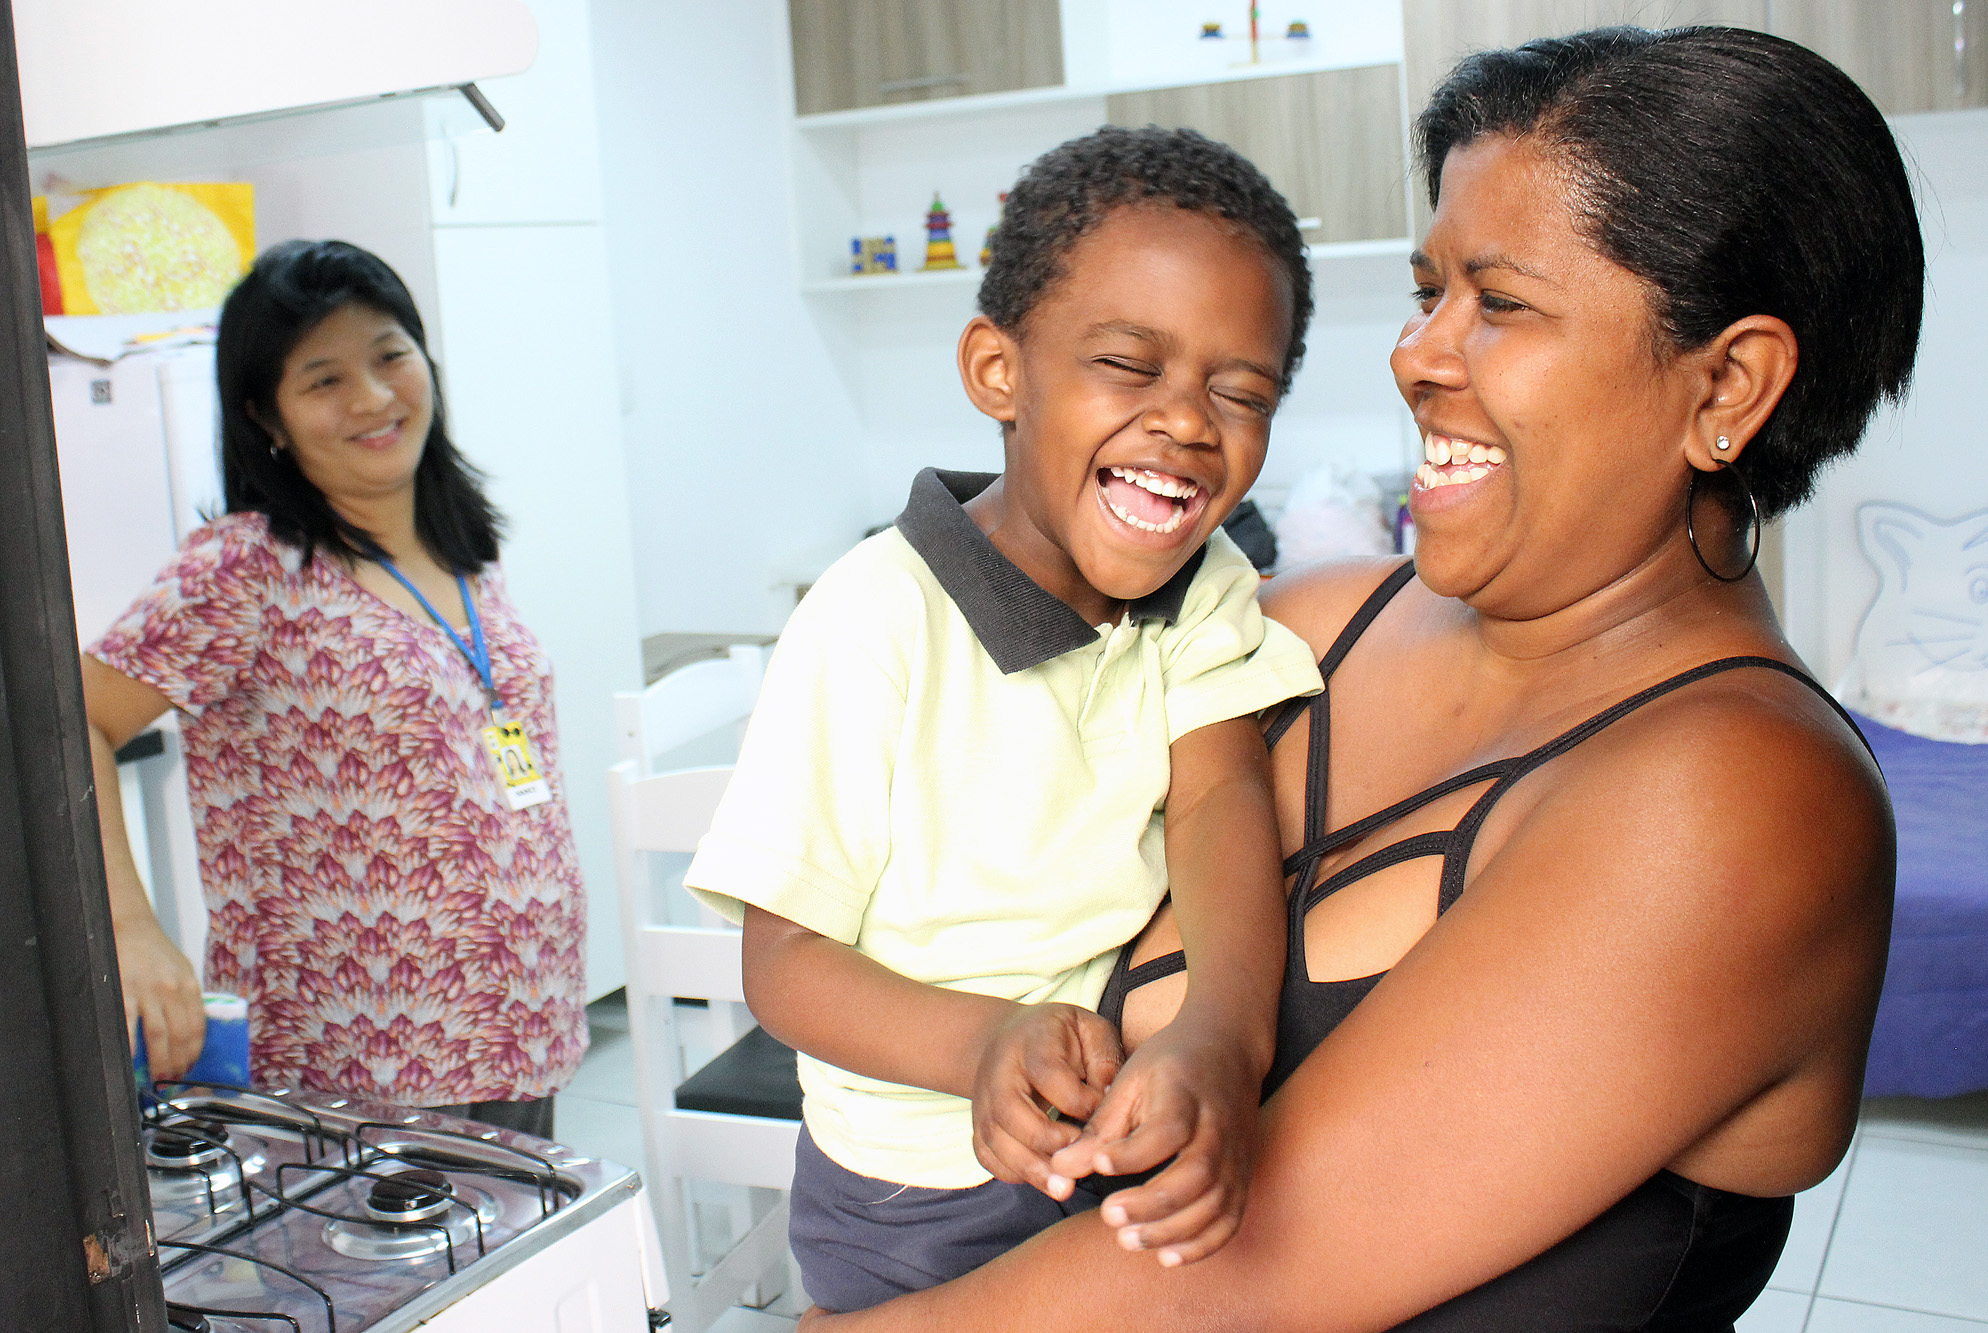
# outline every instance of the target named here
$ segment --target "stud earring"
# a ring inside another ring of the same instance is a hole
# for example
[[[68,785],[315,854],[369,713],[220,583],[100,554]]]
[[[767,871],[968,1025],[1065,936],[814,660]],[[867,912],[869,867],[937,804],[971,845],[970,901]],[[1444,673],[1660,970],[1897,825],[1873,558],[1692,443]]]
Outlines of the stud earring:
[[[1731,440],[1727,437],[1721,434],[1717,439],[1715,448],[1720,452],[1725,452],[1731,449]]]

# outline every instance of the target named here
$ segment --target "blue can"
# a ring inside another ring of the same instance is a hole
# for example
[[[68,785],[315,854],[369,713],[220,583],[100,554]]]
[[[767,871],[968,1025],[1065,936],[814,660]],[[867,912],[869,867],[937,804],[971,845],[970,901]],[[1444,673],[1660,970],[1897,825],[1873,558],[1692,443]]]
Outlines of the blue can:
[[[248,1005],[243,997],[224,993],[204,992],[203,1002],[206,1018],[206,1031],[201,1054],[183,1078],[184,1082],[222,1084],[245,1087],[249,1085],[249,1064]],[[133,1061],[142,1099],[149,1105],[152,1100],[149,1061],[142,1021],[138,1025]]]

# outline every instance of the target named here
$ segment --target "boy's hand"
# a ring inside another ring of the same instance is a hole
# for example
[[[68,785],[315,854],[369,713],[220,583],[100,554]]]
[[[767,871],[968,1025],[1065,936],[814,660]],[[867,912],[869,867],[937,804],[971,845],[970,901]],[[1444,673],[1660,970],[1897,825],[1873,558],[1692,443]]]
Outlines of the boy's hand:
[[[1079,1127],[1068,1122],[1088,1119],[1098,1108],[1124,1060],[1117,1030],[1094,1012],[1064,1003],[1020,1005],[987,1042],[976,1075],[973,1097],[974,1148],[981,1164],[999,1180],[1029,1184],[1058,1200],[1068,1199],[1075,1181],[1051,1171],[1050,1157],[1079,1138]]]
[[[1121,1245],[1130,1250],[1155,1250],[1163,1267],[1190,1263],[1214,1253],[1234,1235],[1241,1218],[1254,1147],[1261,1074],[1234,1043],[1178,1020],[1146,1041],[1127,1062],[1083,1134],[1053,1156],[1050,1169],[1059,1176],[1130,1175],[1175,1160],[1146,1184],[1112,1193],[1100,1211],[1105,1222],[1117,1229]]]

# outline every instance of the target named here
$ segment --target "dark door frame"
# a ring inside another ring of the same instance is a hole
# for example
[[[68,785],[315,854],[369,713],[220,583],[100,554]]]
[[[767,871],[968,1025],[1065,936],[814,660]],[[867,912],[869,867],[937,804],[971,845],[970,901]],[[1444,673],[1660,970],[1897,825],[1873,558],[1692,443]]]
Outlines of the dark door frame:
[[[97,823],[59,486],[12,12],[0,4],[0,355],[0,1202],[0,1329],[165,1333],[164,1303],[138,1140],[138,1116]]]

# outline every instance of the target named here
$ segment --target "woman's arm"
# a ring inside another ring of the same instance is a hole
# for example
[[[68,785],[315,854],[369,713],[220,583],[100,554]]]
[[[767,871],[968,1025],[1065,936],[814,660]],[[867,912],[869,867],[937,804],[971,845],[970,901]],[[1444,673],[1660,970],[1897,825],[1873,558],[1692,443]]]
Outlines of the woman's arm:
[[[199,979],[183,953],[166,936],[150,904],[132,856],[114,755],[115,751],[172,707],[165,695],[86,654],[80,659],[105,868],[129,1035],[139,1020],[144,1020],[149,1063],[155,1078],[176,1078],[192,1065],[204,1044],[205,1022]]]
[[[1468,890],[1266,1106],[1249,1206],[1236,1239],[1203,1263],[1168,1271],[1119,1250],[1106,1230],[1076,1218],[959,1281],[824,1326],[864,1330],[1301,1330],[1328,1333],[1384,1329],[1512,1268],[1566,1237],[1755,1103],[1799,1084],[1854,1085],[1882,974],[1892,857],[1881,789],[1870,767],[1803,707],[1766,707],[1737,683],[1652,706],[1564,758],[1539,785],[1509,797],[1516,826],[1474,875]],[[1734,1177],[1705,1182],[1773,1194],[1814,1182],[1843,1147],[1842,1135],[1810,1126],[1793,1176],[1784,1155],[1727,1160]]]

